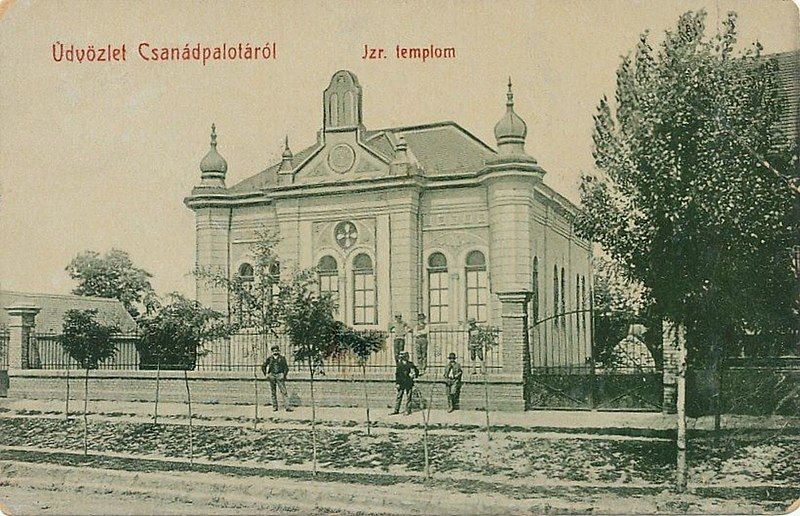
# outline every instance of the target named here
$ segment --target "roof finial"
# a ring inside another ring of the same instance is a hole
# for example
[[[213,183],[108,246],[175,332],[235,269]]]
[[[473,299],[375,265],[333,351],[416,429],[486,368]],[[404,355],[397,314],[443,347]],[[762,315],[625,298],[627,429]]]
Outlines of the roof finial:
[[[290,149],[289,144],[288,135],[286,135],[285,138],[284,145],[284,149],[282,155],[282,156],[285,160],[287,158],[291,159],[293,155]]]
[[[507,102],[507,106],[512,107],[513,107],[513,100],[512,83],[510,75],[508,78],[508,83]]]
[[[289,147],[288,135],[286,135],[284,142],[284,149],[282,153],[282,159],[281,164],[279,170],[286,171],[292,169],[291,163],[293,156],[293,154]]]
[[[217,142],[216,143],[217,136],[214,123],[212,123],[211,130],[211,146],[216,148]]]

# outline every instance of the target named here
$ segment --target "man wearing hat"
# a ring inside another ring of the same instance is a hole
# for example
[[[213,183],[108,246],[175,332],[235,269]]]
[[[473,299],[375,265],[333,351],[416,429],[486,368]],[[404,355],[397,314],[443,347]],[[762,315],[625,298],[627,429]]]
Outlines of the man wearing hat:
[[[448,413],[459,409],[462,380],[463,372],[461,366],[456,360],[456,353],[450,353],[448,357],[448,363],[444,372],[444,376],[447,389]]]
[[[482,363],[484,359],[484,352],[482,344],[478,338],[479,329],[475,318],[468,318],[468,347],[470,354],[470,360],[473,366],[473,374],[477,374],[477,367],[476,358]]]
[[[421,375],[425,373],[427,368],[428,346],[429,329],[426,320],[426,315],[423,313],[418,313],[418,321],[413,333],[415,345],[415,350],[416,358],[418,362]]]
[[[273,411],[278,411],[277,390],[280,390],[284,407],[287,412],[291,410],[287,402],[286,378],[289,370],[286,358],[280,354],[280,349],[278,345],[271,346],[272,355],[268,357],[262,366],[262,372],[267,378],[270,385],[272,401]]]
[[[408,352],[401,352],[398,359],[398,363],[396,367],[395,381],[397,390],[395,407],[394,410],[390,415],[395,415],[399,413],[400,408],[404,393],[406,397],[405,406],[405,412],[407,415],[411,413],[411,400],[414,383],[414,379],[419,376],[419,371],[415,365],[410,361]]]
[[[395,320],[390,324],[389,329],[390,338],[393,343],[394,355],[396,364],[399,364],[399,358],[401,353],[405,351],[406,336],[410,329],[408,325],[403,321],[401,313],[395,313]]]

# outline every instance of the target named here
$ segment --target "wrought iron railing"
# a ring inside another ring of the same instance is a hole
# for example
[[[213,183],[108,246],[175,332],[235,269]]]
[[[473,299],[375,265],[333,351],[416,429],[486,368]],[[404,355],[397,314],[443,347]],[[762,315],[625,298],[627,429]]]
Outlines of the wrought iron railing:
[[[258,371],[268,355],[272,346],[278,345],[292,371],[305,371],[308,365],[294,362],[291,346],[288,336],[284,334],[264,334],[254,331],[242,331],[233,335],[206,343],[195,357],[165,360],[160,365],[161,369],[187,369],[201,371]],[[435,328],[430,330],[427,349],[427,367],[435,369],[444,369],[449,353],[455,353],[464,367],[474,364],[470,357],[468,331],[462,328]],[[34,369],[79,369],[80,365],[65,352],[57,334],[42,333],[32,335],[28,343],[28,367]],[[117,351],[112,358],[100,364],[98,368],[108,370],[152,370],[160,366],[154,358],[143,354],[139,344],[140,336],[136,333],[114,335]],[[389,374],[393,372],[396,364],[393,344],[387,335],[384,347],[368,359],[365,365],[366,371],[371,374]],[[328,360],[321,368],[327,374],[349,374],[361,372],[361,365],[353,353],[345,353]],[[485,353],[483,364],[489,371],[498,371],[502,365],[500,341],[497,347]],[[419,364],[420,359],[414,337],[410,334],[406,340],[405,350],[410,353],[412,361]],[[482,365],[476,361],[475,365]]]

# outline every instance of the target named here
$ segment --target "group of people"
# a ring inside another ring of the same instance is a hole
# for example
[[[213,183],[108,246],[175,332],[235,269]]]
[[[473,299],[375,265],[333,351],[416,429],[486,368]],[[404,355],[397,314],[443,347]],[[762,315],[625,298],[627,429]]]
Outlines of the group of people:
[[[399,355],[395,373],[396,395],[394,410],[390,415],[399,414],[400,408],[405,397],[404,411],[407,415],[411,413],[411,401],[414,390],[414,383],[420,372],[416,365],[410,361],[408,352],[403,351]],[[448,413],[459,409],[463,371],[455,353],[449,353],[448,362],[444,372],[444,380],[447,391]]]
[[[414,390],[415,379],[423,375],[427,371],[428,343],[429,331],[425,314],[419,313],[417,324],[413,328],[404,321],[401,314],[395,314],[395,319],[389,327],[390,340],[392,341],[396,367],[395,373],[396,395],[394,410],[391,415],[398,414],[405,398],[404,410],[406,414],[411,414],[411,400]],[[280,347],[274,344],[271,348],[271,353],[262,366],[262,372],[269,382],[271,393],[273,410],[278,411],[277,393],[280,392],[285,410],[291,411],[287,398],[286,380],[289,370],[286,358],[280,354]],[[463,371],[455,353],[449,353],[443,377],[447,392],[448,413],[459,409]],[[471,318],[468,322],[468,346],[471,361],[474,365],[476,358],[482,362],[484,358],[484,351],[481,346],[477,345],[474,337],[477,331],[477,322]],[[413,338],[415,355],[419,363],[419,367],[410,360],[410,353],[405,350],[408,335]]]

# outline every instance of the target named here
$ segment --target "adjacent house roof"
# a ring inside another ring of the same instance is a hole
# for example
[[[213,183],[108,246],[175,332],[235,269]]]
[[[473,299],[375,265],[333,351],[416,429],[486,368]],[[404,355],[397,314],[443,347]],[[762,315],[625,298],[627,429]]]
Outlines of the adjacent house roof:
[[[437,123],[413,126],[397,127],[366,131],[362,134],[364,143],[372,151],[390,161],[394,158],[397,138],[402,135],[407,143],[408,151],[416,160],[424,175],[432,176],[462,173],[476,173],[485,167],[486,160],[494,156],[495,151],[455,122],[446,121]],[[276,172],[281,162],[277,162],[261,172],[229,188],[230,192],[246,192],[259,190],[275,186],[277,178]],[[296,168],[321,147],[317,142],[292,156],[292,167]]]
[[[784,103],[781,119],[781,126],[784,131],[796,141],[800,138],[800,49],[795,51],[772,54],[765,57],[767,57],[775,60],[778,68],[777,72],[782,94],[782,99]]]
[[[137,330],[136,323],[119,300],[113,299],[73,295],[32,293],[0,290],[0,327],[6,327],[9,322],[9,316],[4,308],[16,304],[34,305],[41,309],[36,317],[35,326],[37,333],[61,333],[64,314],[71,309],[98,309],[98,321],[107,324],[116,324],[122,332],[129,332]]]

